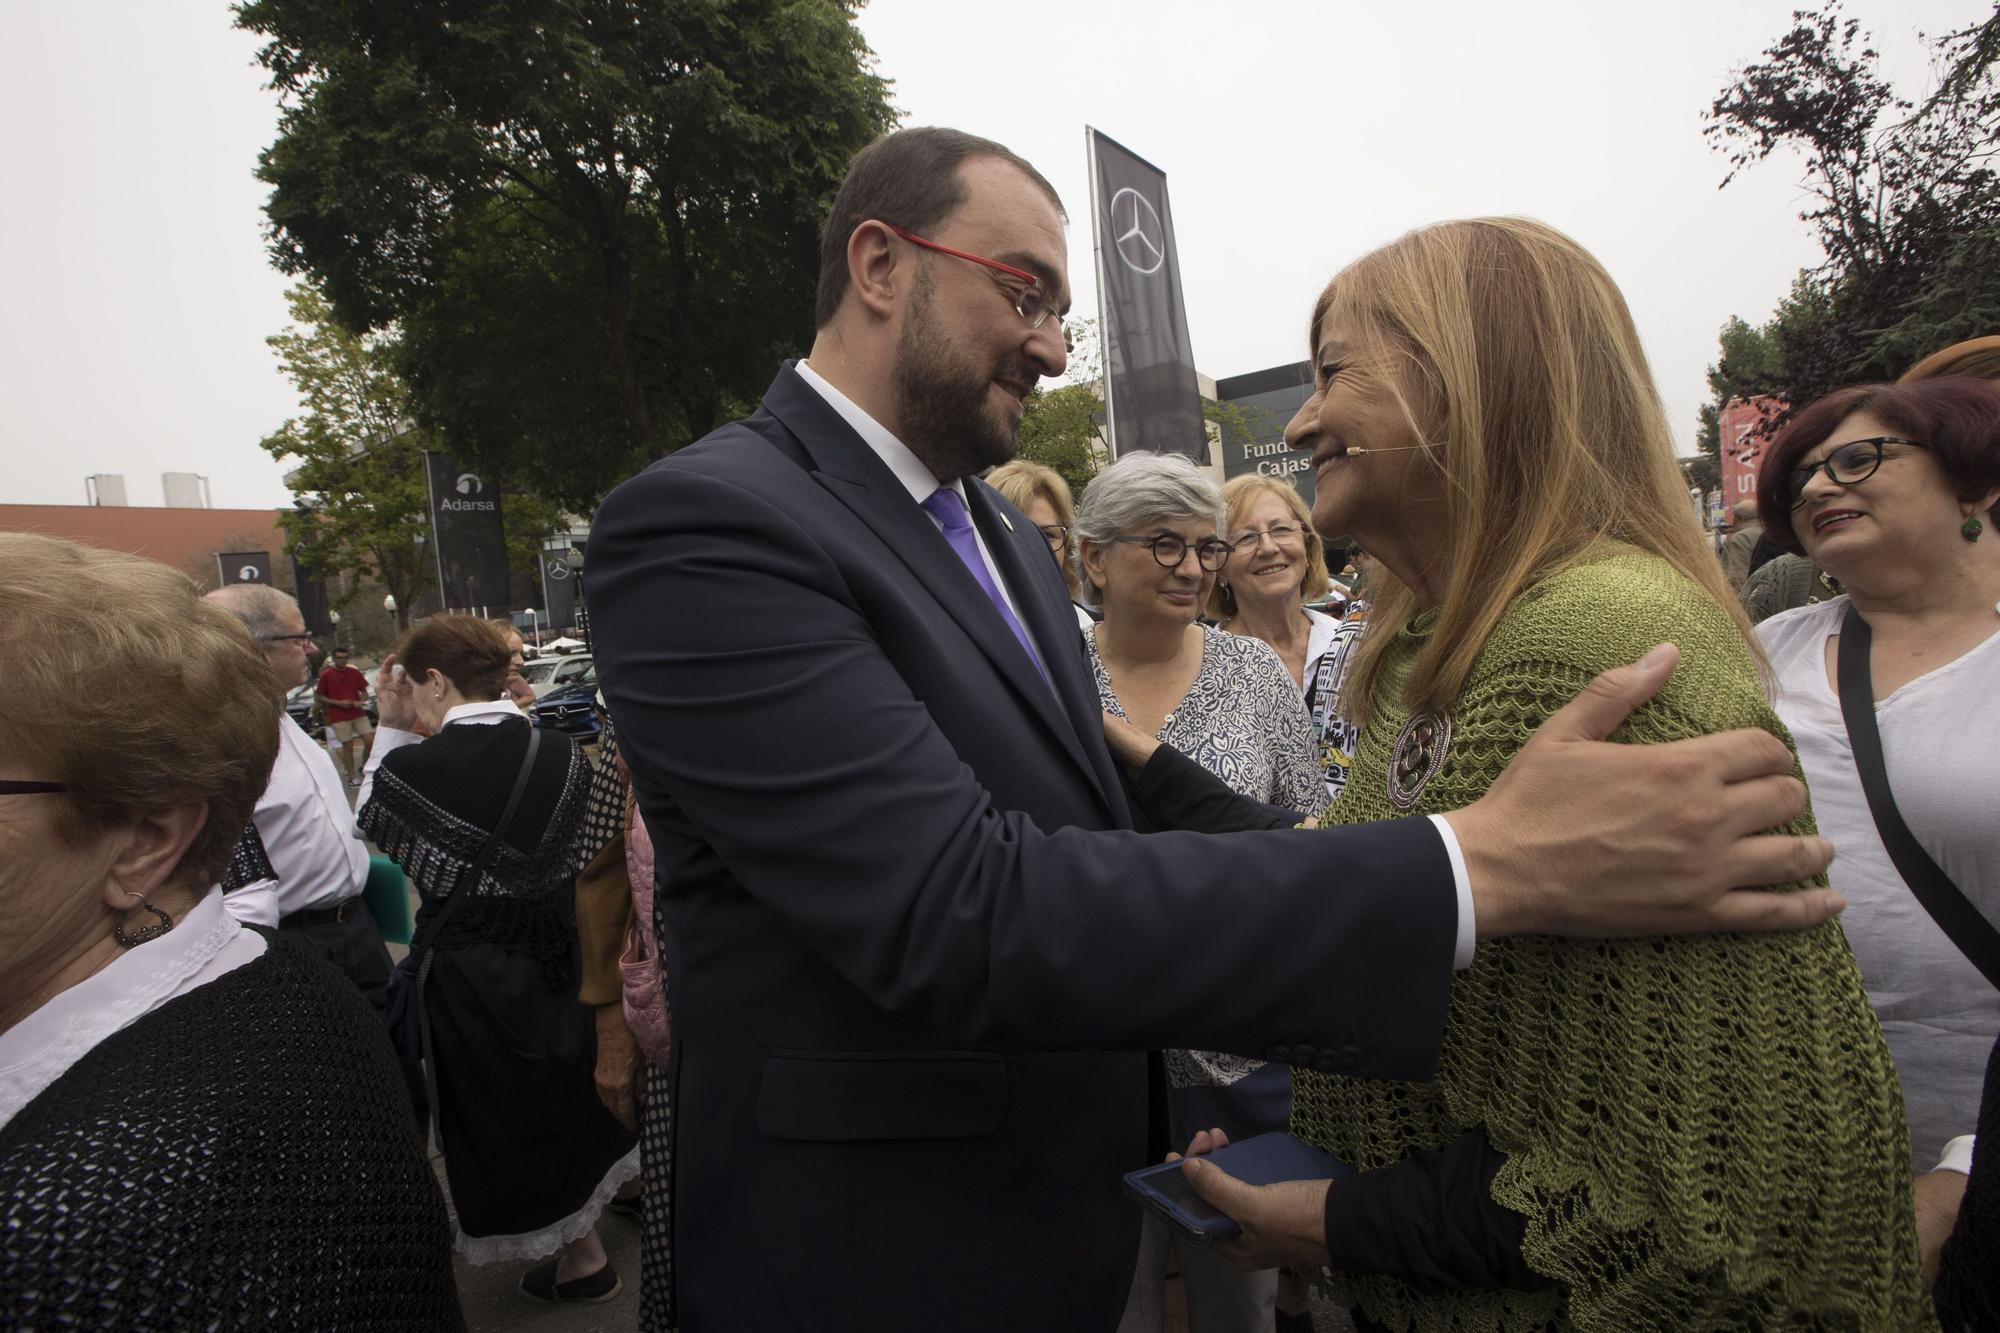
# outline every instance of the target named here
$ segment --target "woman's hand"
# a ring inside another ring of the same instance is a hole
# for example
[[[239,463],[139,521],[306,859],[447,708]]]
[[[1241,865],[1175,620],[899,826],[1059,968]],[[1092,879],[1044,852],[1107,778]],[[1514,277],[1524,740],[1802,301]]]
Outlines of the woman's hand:
[[[1287,1181],[1264,1186],[1249,1185],[1230,1176],[1221,1167],[1202,1161],[1200,1156],[1228,1145],[1227,1135],[1220,1128],[1198,1132],[1189,1144],[1187,1157],[1169,1153],[1168,1160],[1181,1160],[1183,1173],[1196,1193],[1243,1228],[1239,1236],[1215,1243],[1213,1247],[1242,1271],[1279,1267],[1318,1269],[1328,1263],[1325,1235],[1325,1201],[1332,1182],[1324,1180]]]
[[[623,1006],[621,1002],[596,1007],[597,1050],[593,1077],[599,1099],[627,1129],[636,1131],[639,1125],[638,1071],[641,1059],[637,1043],[624,1019]]]
[[[1136,777],[1161,743],[1113,714],[1107,712],[1102,715],[1106,741],[1114,758],[1127,772],[1128,776]]]
[[[385,656],[376,673],[375,686],[379,726],[411,732],[421,730],[414,700],[413,682],[400,670],[393,653]]]

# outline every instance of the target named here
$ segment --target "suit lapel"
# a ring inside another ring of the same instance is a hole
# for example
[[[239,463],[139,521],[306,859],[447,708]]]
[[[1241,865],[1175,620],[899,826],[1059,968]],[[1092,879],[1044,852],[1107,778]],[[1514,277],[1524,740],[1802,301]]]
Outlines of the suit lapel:
[[[1102,730],[1102,713],[1080,641],[1074,606],[1068,599],[1058,572],[1050,570],[1046,545],[1041,536],[1018,515],[1012,521],[1004,516],[1000,497],[982,481],[968,478],[965,484],[971,512],[1015,600],[1025,627],[1035,642],[1075,735],[1095,735]],[[1101,793],[1107,794],[1120,784],[1103,747],[1081,746],[1074,753],[1094,775]]]
[[[1075,761],[1103,789],[1104,780],[1065,712],[1067,696],[1061,705],[1002,619],[999,612],[931,520],[887,467],[820,395],[802,381],[787,363],[765,395],[764,406],[798,441],[813,462],[815,480],[875,532],[1006,679],[1020,700],[1054,733]],[[1046,659],[1062,657],[1065,665],[1074,666],[1075,651],[1053,652],[1045,615],[1030,615],[1029,606],[1040,602],[1018,559],[1011,566],[999,552],[1002,546],[1016,549],[1013,542],[996,543],[988,527],[999,527],[987,502],[987,523],[980,528],[1024,617],[1023,623]],[[1049,661],[1052,679],[1060,679],[1055,661]]]

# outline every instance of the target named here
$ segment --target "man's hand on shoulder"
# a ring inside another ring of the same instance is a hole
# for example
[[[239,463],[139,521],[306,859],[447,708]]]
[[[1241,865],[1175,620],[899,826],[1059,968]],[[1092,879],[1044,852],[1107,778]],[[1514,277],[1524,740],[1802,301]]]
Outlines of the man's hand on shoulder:
[[[1803,811],[1807,796],[1788,747],[1766,731],[1740,730],[1654,746],[1611,744],[1604,739],[1663,686],[1680,658],[1673,645],[1661,645],[1637,664],[1601,673],[1574,701],[1548,719],[1479,802],[1446,816],[1464,851],[1480,938],[1535,933],[1581,937],[1789,929],[1818,925],[1845,906],[1837,893],[1825,889],[1779,894],[1754,889],[1805,880],[1826,867],[1832,847],[1822,838],[1764,834]]]

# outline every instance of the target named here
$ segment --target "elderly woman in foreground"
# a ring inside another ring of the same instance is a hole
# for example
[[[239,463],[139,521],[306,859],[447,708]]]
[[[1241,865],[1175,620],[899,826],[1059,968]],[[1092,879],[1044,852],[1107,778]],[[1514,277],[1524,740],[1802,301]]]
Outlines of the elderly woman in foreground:
[[[219,885],[274,762],[280,706],[262,656],[231,617],[201,602],[189,579],[161,564],[39,536],[0,533],[0,672],[9,701],[0,715],[0,1237],[0,1327],[103,1329],[333,1327],[424,1330],[462,1326],[450,1264],[450,1231],[390,1045],[373,1011],[352,987],[289,943],[226,914]]]

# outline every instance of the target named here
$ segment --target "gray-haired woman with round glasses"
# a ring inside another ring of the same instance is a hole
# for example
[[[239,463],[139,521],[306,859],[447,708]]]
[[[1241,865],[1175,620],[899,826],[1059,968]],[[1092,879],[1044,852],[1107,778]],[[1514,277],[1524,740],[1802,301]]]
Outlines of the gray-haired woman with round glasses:
[[[1983,1074],[2000,1030],[2000,994],[1917,900],[1888,851],[1863,788],[1840,697],[1838,659],[1844,634],[1866,632],[1869,678],[1887,781],[1897,807],[1919,845],[1987,921],[2000,928],[2000,776],[1993,765],[1992,740],[2000,735],[2000,470],[2000,394],[1985,381],[1963,378],[1849,388],[1823,398],[1798,414],[1774,442],[1760,475],[1758,499],[1768,533],[1836,579],[1847,595],[1780,613],[1757,626],[1777,684],[1777,710],[1796,741],[1821,831],[1836,845],[1839,885],[1850,906],[1841,920],[1899,1071],[1913,1142],[1919,1236],[1928,1266],[1933,1265],[1972,1154],[1967,1140],[1979,1111]]]
[[[1268,643],[1203,626],[1196,620],[1231,552],[1222,537],[1226,509],[1220,489],[1184,457],[1133,453],[1092,479],[1074,526],[1085,601],[1102,608],[1103,620],[1085,635],[1104,711],[1174,747],[1242,794],[1267,803],[1318,814],[1327,798],[1308,714],[1297,685]],[[1174,1141],[1185,1142],[1183,1131],[1220,1124],[1235,1138],[1286,1127],[1290,1103],[1290,1070],[1242,1057],[1195,1051],[1168,1051],[1166,1060],[1176,1116]],[[1241,1273],[1211,1250],[1176,1242],[1192,1328],[1229,1330],[1270,1329],[1274,1318],[1277,1272]],[[1145,1256],[1164,1262],[1166,1233],[1149,1222]]]

